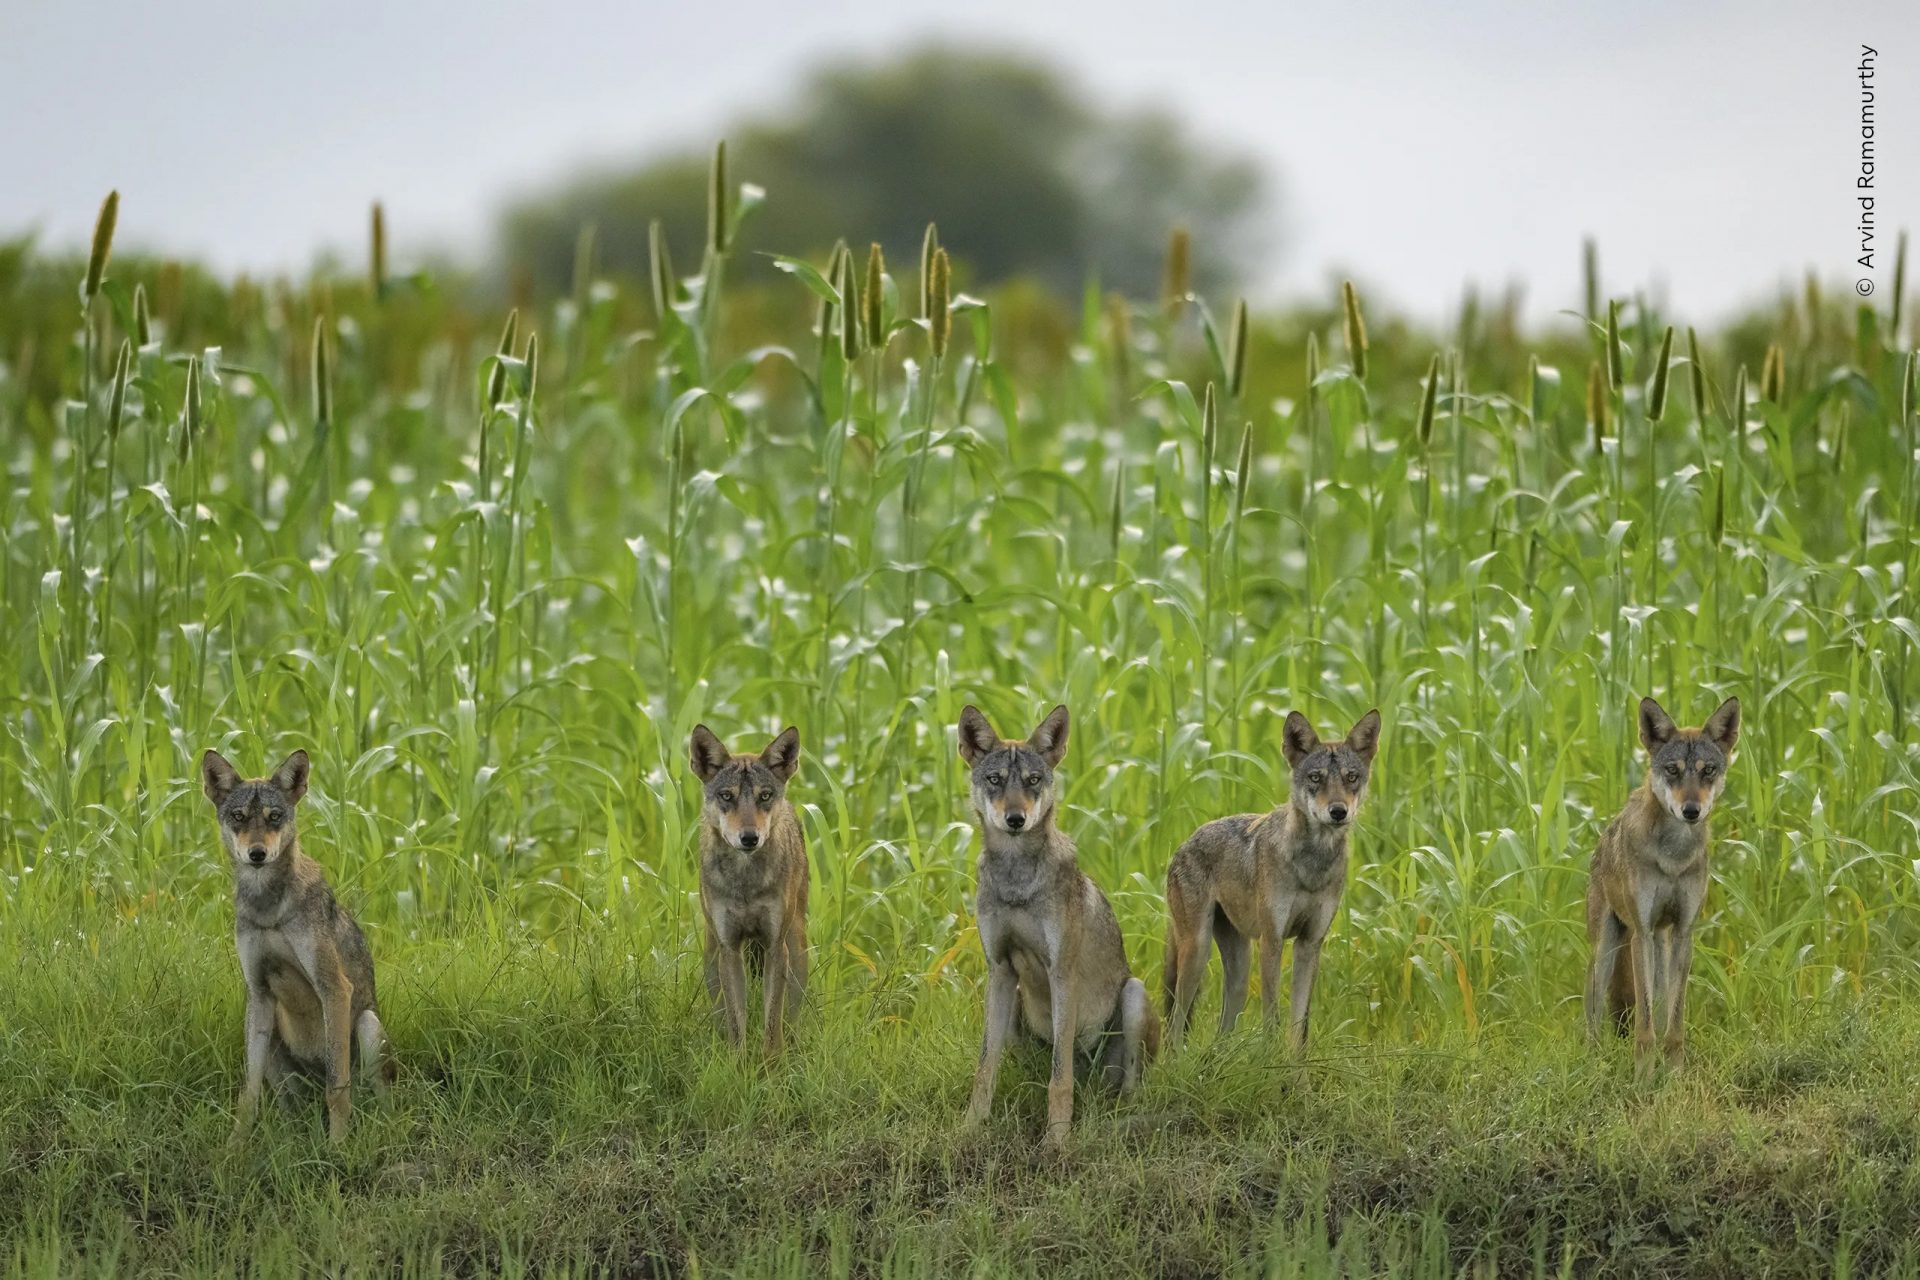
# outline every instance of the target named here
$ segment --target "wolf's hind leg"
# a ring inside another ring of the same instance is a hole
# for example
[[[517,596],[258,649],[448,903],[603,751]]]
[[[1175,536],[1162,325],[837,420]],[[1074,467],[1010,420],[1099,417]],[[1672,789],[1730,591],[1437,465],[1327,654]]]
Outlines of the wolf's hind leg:
[[[1215,913],[1210,902],[1199,902],[1197,911],[1186,892],[1177,888],[1178,880],[1169,879],[1169,935],[1167,973],[1173,984],[1167,994],[1167,1037],[1169,1050],[1177,1048],[1184,1038],[1207,968]]]
[[[1221,957],[1223,977],[1223,1000],[1218,1034],[1223,1035],[1231,1031],[1244,1007],[1248,995],[1251,969],[1251,941],[1228,920],[1223,912],[1216,908],[1213,918],[1213,938]]]
[[[354,1032],[358,1071],[362,1082],[374,1088],[377,1093],[386,1094],[394,1073],[383,1025],[376,1012],[370,1008],[362,1011],[355,1023]]]
[[[1130,977],[1121,990],[1101,1060],[1102,1078],[1106,1086],[1124,1096],[1136,1088],[1145,1053],[1144,1043],[1151,1012],[1145,984],[1138,977]]]
[[[302,1067],[293,1057],[276,1031],[269,1042],[265,1066],[265,1080],[267,1088],[283,1113],[294,1114],[312,1099],[311,1083]]]
[[[805,996],[809,972],[808,944],[803,921],[798,927],[790,926],[784,935],[787,952],[787,1017],[793,1019],[799,1012]]]

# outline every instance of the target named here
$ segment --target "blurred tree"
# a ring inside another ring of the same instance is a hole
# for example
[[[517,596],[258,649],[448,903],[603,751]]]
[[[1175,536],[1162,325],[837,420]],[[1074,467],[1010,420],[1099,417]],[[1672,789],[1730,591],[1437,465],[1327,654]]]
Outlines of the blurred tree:
[[[769,201],[750,223],[744,248],[819,255],[837,238],[881,242],[896,265],[916,260],[925,224],[931,220],[978,280],[1031,275],[1070,292],[1094,271],[1104,284],[1147,297],[1157,293],[1167,232],[1177,222],[1193,230],[1196,287],[1217,289],[1253,262],[1267,218],[1266,188],[1254,163],[1198,143],[1180,121],[1160,110],[1117,115],[1096,108],[1043,63],[1005,54],[932,47],[885,63],[838,66],[812,76],[793,110],[743,123],[727,133],[733,174],[768,189]],[[505,261],[526,268],[543,291],[568,287],[580,227],[596,225],[599,269],[638,276],[646,273],[647,223],[663,218],[677,263],[696,263],[703,232],[707,154],[701,150],[657,159],[628,171],[603,171],[517,203],[503,218]]]

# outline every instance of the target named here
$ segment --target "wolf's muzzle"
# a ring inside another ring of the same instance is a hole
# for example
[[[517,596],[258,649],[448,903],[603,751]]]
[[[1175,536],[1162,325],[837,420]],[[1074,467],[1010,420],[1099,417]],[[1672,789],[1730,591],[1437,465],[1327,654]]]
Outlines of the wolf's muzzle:
[[[255,865],[261,865],[267,860],[268,852],[264,846],[256,845],[249,848],[248,853],[249,861]]]
[[[756,848],[760,840],[759,834],[754,831],[742,831],[739,836],[740,845],[743,849],[750,850]]]

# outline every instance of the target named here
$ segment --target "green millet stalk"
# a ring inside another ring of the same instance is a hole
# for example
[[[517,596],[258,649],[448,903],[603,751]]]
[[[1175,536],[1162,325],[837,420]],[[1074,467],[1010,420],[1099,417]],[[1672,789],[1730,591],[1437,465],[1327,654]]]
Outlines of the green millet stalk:
[[[930,313],[928,317],[932,352],[936,359],[944,358],[950,341],[952,323],[951,308],[951,270],[948,252],[940,247],[935,253],[930,274]]]
[[[149,305],[144,285],[136,285],[133,302],[134,326],[133,338],[136,349],[143,349],[152,342],[152,327]]]
[[[1726,520],[1726,475],[1724,465],[1715,463],[1716,483],[1715,499],[1711,527],[1711,536],[1713,545],[1718,546],[1724,541]]]
[[[1417,438],[1423,449],[1429,444],[1435,422],[1437,403],[1437,387],[1440,363],[1440,358],[1437,352],[1430,359],[1417,420]]]
[[[870,246],[861,298],[862,312],[862,328],[869,346],[875,348],[883,346],[885,332],[884,309],[884,281],[885,267],[883,251],[880,243],[874,242]]]
[[[133,359],[133,350],[128,340],[123,339],[117,354],[108,407],[107,428],[110,441],[119,434],[123,420],[126,395]]]
[[[1704,367],[1701,360],[1694,328],[1690,325],[1687,331],[1689,374],[1692,399],[1696,419],[1704,422],[1707,410],[1707,391]]]
[[[1202,462],[1208,485],[1211,483],[1211,473],[1216,452],[1218,428],[1218,413],[1214,383],[1210,381],[1206,386],[1203,405],[1202,438]]]
[[[199,356],[193,356],[188,359],[183,410],[180,450],[183,457],[190,455],[196,445],[202,422],[202,377]]]
[[[822,299],[819,305],[817,328],[820,340],[820,353],[823,360],[830,346],[836,338],[838,308],[832,299]],[[841,265],[848,253],[847,243],[843,239],[837,241],[830,253],[824,269],[824,279],[837,289]]]
[[[1227,393],[1229,398],[1237,401],[1243,392],[1247,366],[1249,335],[1249,320],[1246,300],[1242,298],[1236,303],[1231,322],[1227,359]]]
[[[1367,375],[1368,341],[1359,299],[1354,284],[1350,280],[1343,282],[1344,335],[1352,367],[1355,377],[1364,382]]]
[[[649,223],[650,281],[655,314],[663,326],[672,315],[671,309],[676,293],[675,279],[663,222],[657,218]]]
[[[1305,404],[1309,411],[1309,427],[1311,422],[1310,413],[1318,397],[1317,382],[1322,370],[1316,334],[1310,331],[1307,336],[1305,352],[1305,371],[1306,379]]]
[[[716,257],[725,254],[728,250],[730,194],[728,184],[726,143],[723,138],[716,145],[711,162],[708,207],[708,249]]]
[[[937,225],[930,221],[923,236],[920,260],[920,276],[919,318],[928,319],[931,312],[932,281],[931,276],[934,257],[939,247]]]
[[[1904,298],[1908,234],[1902,229],[1897,239],[1893,276],[1893,290],[1889,326],[1889,334],[1893,342],[1899,342]]]
[[[312,390],[316,425],[325,426],[333,421],[333,402],[331,362],[326,330],[326,319],[323,315],[316,317],[312,338]]]
[[[1670,364],[1674,334],[1674,329],[1670,324],[1665,331],[1656,361],[1649,398],[1648,416],[1651,421],[1658,423],[1664,418],[1669,386]]]
[[[1602,442],[1609,432],[1610,420],[1610,395],[1606,370],[1598,359],[1590,363],[1586,400],[1587,416],[1593,432],[1594,449],[1597,455],[1602,451]]]
[[[383,205],[376,201],[371,209],[371,280],[375,297],[384,299],[387,288],[387,241]]]
[[[496,361],[489,375],[487,390],[487,409],[496,408],[505,394],[506,370],[502,362]],[[517,338],[518,309],[509,312],[496,353],[501,357],[510,356]]]
[[[1748,377],[1746,368],[1742,365],[1737,368],[1733,389],[1731,409],[1731,420],[1736,438],[1744,442],[1747,419],[1748,391]]]
[[[1253,425],[1250,419],[1243,424],[1243,432],[1236,460],[1234,511],[1236,523],[1244,511],[1252,466],[1252,435]]]
[[[850,362],[857,358],[861,351],[860,316],[860,299],[857,291],[855,270],[849,253],[841,256],[839,277],[836,284],[840,299],[839,312],[839,334],[842,357]]]
[[[1606,370],[1609,387],[1616,392],[1624,386],[1624,356],[1620,336],[1618,315],[1619,309],[1617,300],[1609,300],[1606,327],[1606,351],[1607,361]]]
[[[1782,403],[1785,397],[1786,374],[1783,349],[1777,344],[1769,345],[1763,365],[1761,380],[1761,396],[1763,400],[1776,404]]]
[[[109,261],[117,219],[119,196],[117,190],[112,190],[103,201],[97,217],[81,294],[83,303],[90,306],[101,287]]]
[[[1597,258],[1597,244],[1593,238],[1589,237],[1583,241],[1583,267],[1584,313],[1589,320],[1597,319],[1599,310],[1599,274]]]
[[[1115,373],[1123,385],[1129,380],[1132,348],[1131,314],[1125,297],[1117,292],[1108,293],[1106,304],[1109,340]]]
[[[1163,301],[1169,314],[1177,316],[1191,292],[1191,245],[1190,234],[1184,226],[1175,226],[1170,233],[1166,259]]]

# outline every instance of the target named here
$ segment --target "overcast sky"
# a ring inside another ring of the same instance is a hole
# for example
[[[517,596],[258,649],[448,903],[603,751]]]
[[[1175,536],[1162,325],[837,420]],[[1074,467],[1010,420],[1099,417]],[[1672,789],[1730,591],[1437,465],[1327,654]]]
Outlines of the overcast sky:
[[[1709,321],[1814,269],[1838,288],[1855,282],[1860,44],[1879,48],[1880,208],[1885,237],[1920,220],[1920,3],[1607,3],[1133,4],[1110,0],[970,0],[964,4],[771,0],[552,0],[539,6],[465,3],[0,0],[0,235],[35,226],[51,242],[81,244],[105,190],[122,190],[121,242],[197,256],[234,271],[301,268],[325,245],[361,253],[367,204],[381,197],[399,250],[439,243],[481,254],[502,199],[590,162],[710,140],[742,113],[781,106],[804,71],[828,58],[877,53],[933,37],[997,43],[1047,56],[1105,102],[1171,105],[1204,134],[1251,152],[1271,169],[1279,193],[1276,253],[1258,293],[1269,300],[1320,287],[1334,270],[1354,273],[1381,299],[1429,316],[1452,312],[1463,283],[1522,280],[1534,315],[1575,302],[1581,236],[1596,235],[1611,288],[1658,280],[1682,314]],[[1884,300],[1891,254],[1873,275]]]

